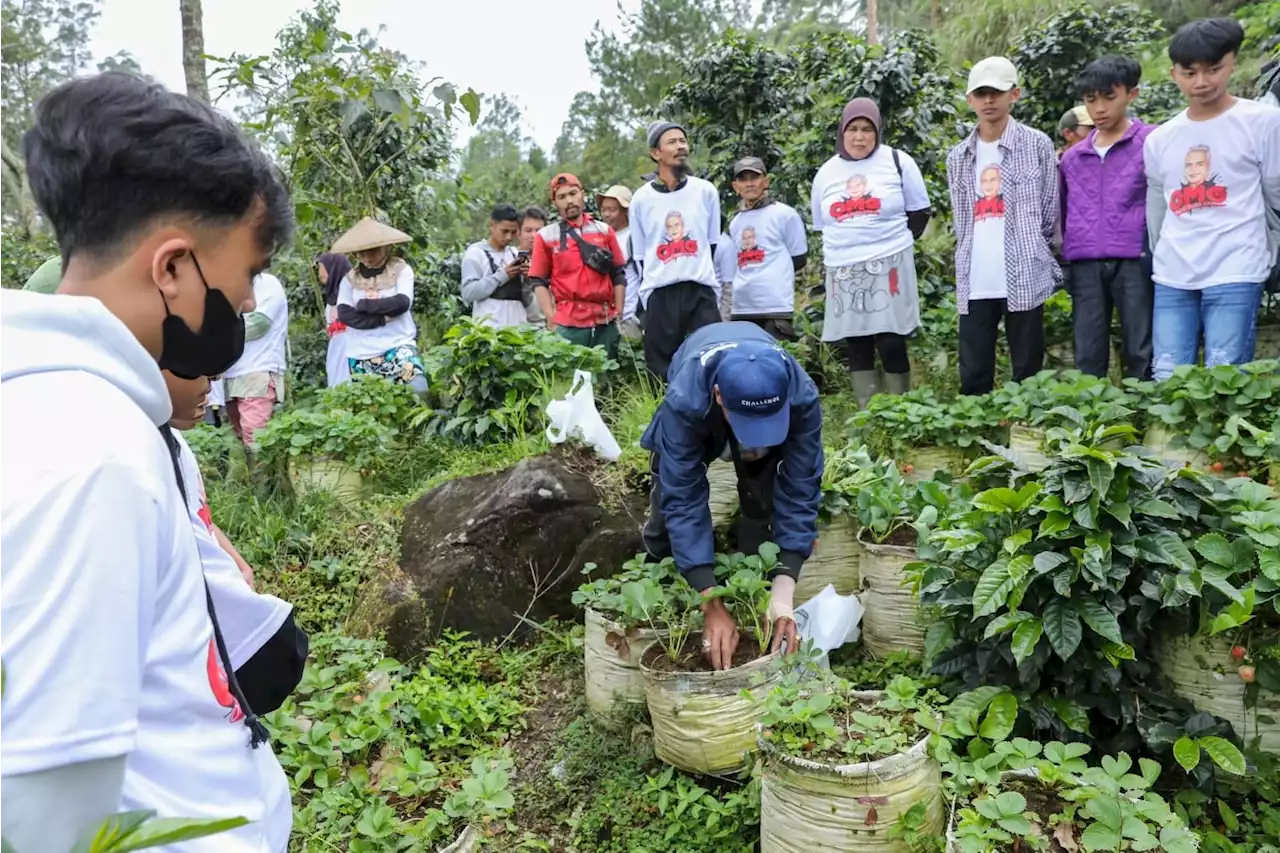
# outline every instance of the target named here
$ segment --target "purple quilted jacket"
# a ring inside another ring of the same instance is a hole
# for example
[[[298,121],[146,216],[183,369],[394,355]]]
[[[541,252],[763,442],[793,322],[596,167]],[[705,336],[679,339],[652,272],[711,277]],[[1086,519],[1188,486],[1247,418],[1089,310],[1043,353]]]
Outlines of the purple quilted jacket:
[[[1141,257],[1144,250],[1146,183],[1143,156],[1143,142],[1156,127],[1135,119],[1125,134],[1107,153],[1105,159],[1099,156],[1093,145],[1095,131],[1064,153],[1060,162],[1061,198],[1063,213],[1063,258],[1068,261],[1108,259],[1135,259]]]

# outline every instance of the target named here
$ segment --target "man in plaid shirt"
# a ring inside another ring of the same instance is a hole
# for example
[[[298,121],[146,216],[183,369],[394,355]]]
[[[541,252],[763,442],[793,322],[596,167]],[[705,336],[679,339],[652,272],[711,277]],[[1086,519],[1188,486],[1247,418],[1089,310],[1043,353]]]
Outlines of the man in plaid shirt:
[[[1042,369],[1044,353],[1043,305],[1063,278],[1051,247],[1059,213],[1057,157],[1049,137],[1012,119],[1009,111],[1019,95],[1016,68],[1004,57],[988,57],[975,65],[968,76],[967,101],[979,118],[975,130],[948,153],[947,166],[956,242],[956,275],[959,318],[959,369],[962,394],[987,394],[994,385],[998,327],[1003,317],[1015,380],[1022,380]]]

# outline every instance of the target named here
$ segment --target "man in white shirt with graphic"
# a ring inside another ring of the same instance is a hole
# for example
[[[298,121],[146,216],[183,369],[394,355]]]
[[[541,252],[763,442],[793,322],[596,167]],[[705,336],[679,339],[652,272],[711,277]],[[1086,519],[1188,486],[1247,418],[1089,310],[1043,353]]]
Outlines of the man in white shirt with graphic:
[[[66,268],[57,295],[5,291],[0,298],[0,539],[3,551],[0,652],[5,668],[1,792],[5,839],[20,853],[64,853],[108,816],[123,810],[154,810],[160,817],[247,818],[250,824],[210,838],[169,845],[169,853],[285,853],[291,824],[288,782],[237,679],[206,588],[197,544],[178,483],[177,461],[166,438],[172,407],[160,368],[187,379],[219,375],[240,358],[245,342],[241,313],[252,298],[252,282],[292,230],[292,203],[268,159],[230,121],[206,105],[129,75],[107,74],[74,80],[42,98],[22,146],[35,201],[56,233]]]
[[[769,180],[764,162],[760,157],[749,156],[737,160],[733,167],[733,186],[741,201],[741,207],[729,224],[730,251],[721,255],[718,249],[716,261],[732,295],[731,319],[754,322],[778,340],[794,340],[794,299],[795,275],[807,263],[807,243],[803,220],[795,209],[771,197],[768,192]]]
[[[689,146],[683,126],[661,120],[650,125],[647,136],[649,155],[658,165],[657,178],[635,192],[630,209],[632,256],[640,274],[639,292],[646,364],[652,373],[665,381],[672,357],[685,338],[698,328],[720,320],[713,250],[721,234],[719,193],[711,183],[691,175],[688,165]]]
[[[1193,21],[1179,28],[1168,45],[1173,78],[1187,99],[1188,108],[1152,132],[1143,147],[1147,186],[1147,231],[1153,250],[1154,305],[1152,378],[1167,379],[1178,365],[1197,363],[1202,341],[1204,365],[1239,364],[1253,360],[1258,309],[1264,286],[1280,252],[1280,226],[1269,228],[1268,209],[1280,212],[1280,109],[1230,95],[1228,85],[1244,35],[1241,25],[1229,17]]]

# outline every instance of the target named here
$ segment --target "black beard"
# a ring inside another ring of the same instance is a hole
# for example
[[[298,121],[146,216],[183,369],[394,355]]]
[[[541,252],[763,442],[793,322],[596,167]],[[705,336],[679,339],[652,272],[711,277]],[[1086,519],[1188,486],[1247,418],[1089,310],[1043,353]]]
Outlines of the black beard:
[[[691,168],[687,161],[682,161],[671,167],[671,170],[673,174],[677,179],[693,175]]]

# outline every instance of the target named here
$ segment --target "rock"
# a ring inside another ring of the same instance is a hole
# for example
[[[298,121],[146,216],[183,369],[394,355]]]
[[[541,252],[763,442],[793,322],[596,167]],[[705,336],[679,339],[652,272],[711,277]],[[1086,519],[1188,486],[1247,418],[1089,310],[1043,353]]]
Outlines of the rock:
[[[612,573],[642,549],[640,533],[648,503],[638,495],[615,511],[603,507],[597,490],[585,474],[567,466],[560,456],[550,455],[525,459],[506,471],[452,480],[429,491],[405,510],[399,565],[388,568],[366,585],[357,604],[351,627],[362,635],[385,633],[390,652],[403,661],[422,651],[443,629],[462,630],[481,640],[500,640],[515,630],[517,636],[529,630],[519,617],[540,623],[551,617],[573,618],[577,613],[569,598],[584,578],[580,571],[585,563],[596,562],[602,575]]]

